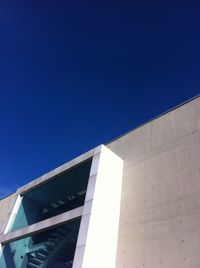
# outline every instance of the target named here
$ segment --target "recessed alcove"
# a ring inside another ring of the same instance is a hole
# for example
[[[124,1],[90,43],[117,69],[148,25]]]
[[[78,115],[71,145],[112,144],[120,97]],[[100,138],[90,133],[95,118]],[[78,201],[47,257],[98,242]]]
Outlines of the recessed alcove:
[[[85,198],[90,171],[92,159],[90,159],[76,166],[65,172],[56,176],[44,183],[24,193],[22,197],[22,201],[14,221],[9,231],[14,231],[38,222],[55,216],[60,214],[74,209],[83,205]]]

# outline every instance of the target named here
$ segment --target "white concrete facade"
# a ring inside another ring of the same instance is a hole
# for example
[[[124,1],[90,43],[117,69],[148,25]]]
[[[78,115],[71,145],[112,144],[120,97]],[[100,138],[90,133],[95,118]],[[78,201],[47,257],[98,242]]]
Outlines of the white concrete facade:
[[[121,193],[123,166],[123,161],[117,156],[104,146],[101,146],[101,150],[95,152],[91,169],[82,218],[74,261],[73,268],[100,268],[104,267],[106,262],[107,267],[114,268],[116,259],[117,247],[118,232],[120,209]]]
[[[12,240],[12,234],[8,232],[13,216],[16,212],[17,205],[12,209],[17,197],[39,185],[53,179],[57,175],[84,161],[89,158],[93,158],[84,205],[79,213],[82,219],[74,259],[73,268],[157,268],[200,268],[200,209],[200,97],[197,97],[115,140],[104,146],[102,145],[48,173],[20,189],[9,198],[0,201],[0,230],[2,242]],[[39,227],[36,223],[35,228]]]
[[[115,154],[103,145],[102,145],[47,174],[24,186],[17,191],[17,197],[5,226],[0,235],[0,256],[2,251],[2,245],[12,242],[59,225],[65,223],[69,222],[77,218],[81,218],[81,222],[76,249],[75,254],[73,268],[83,268],[102,267],[106,259],[110,268],[114,268],[116,260],[120,207],[123,165],[123,161]],[[11,227],[17,214],[24,193],[32,189],[53,179],[55,176],[63,173],[91,157],[92,157],[92,162],[84,206],[80,207],[28,226],[18,230],[9,232]],[[105,246],[105,236],[108,240]]]
[[[199,97],[187,103],[144,125],[114,141],[107,145],[109,148],[124,160],[122,195],[117,260],[116,268],[199,268],[200,266],[200,194],[200,97]]]

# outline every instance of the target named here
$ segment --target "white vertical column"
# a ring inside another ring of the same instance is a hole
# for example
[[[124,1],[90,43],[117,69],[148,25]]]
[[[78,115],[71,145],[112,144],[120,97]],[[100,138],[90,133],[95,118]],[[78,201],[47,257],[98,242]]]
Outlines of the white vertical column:
[[[80,228],[74,260],[73,268],[100,268],[105,267],[114,268],[115,264],[117,245],[119,221],[120,209],[121,193],[123,166],[123,160],[120,158],[106,147],[102,145],[95,150],[93,158],[86,196]]]
[[[24,198],[20,195],[18,195],[13,208],[10,216],[3,232],[3,234],[7,234],[9,230],[12,227],[12,223],[13,224],[17,214],[22,201],[22,198]]]
[[[10,228],[11,228],[14,221],[17,213],[22,201],[22,196],[18,195],[15,202],[14,207],[13,206],[12,211],[10,215],[3,231],[3,234],[7,234]],[[1,256],[3,251],[3,247],[1,243],[0,244],[0,258]]]

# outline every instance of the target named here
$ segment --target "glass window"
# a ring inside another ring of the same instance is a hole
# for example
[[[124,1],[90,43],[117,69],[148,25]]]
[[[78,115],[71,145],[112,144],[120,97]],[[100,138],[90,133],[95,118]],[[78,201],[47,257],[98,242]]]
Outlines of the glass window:
[[[3,268],[72,268],[74,256],[80,223],[80,218],[67,224],[59,226],[55,228],[37,233],[37,234],[26,237],[22,239],[11,242],[5,245],[3,249],[3,252],[0,258],[0,267]]]
[[[63,213],[76,208],[84,204],[85,197],[89,176],[91,165],[91,159],[71,169],[65,173],[61,174],[45,183],[29,191],[23,195],[23,199],[13,224],[10,230],[11,231],[17,230],[27,226]]]

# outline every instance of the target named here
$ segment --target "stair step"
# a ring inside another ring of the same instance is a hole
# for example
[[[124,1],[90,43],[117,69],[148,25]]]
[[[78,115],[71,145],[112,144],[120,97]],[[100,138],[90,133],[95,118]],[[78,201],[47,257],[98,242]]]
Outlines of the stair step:
[[[35,257],[36,258],[32,258],[31,257],[30,262],[36,264],[36,265],[40,265],[44,262],[43,261]]]
[[[30,254],[30,255],[33,259],[36,255],[35,254],[35,252],[31,253]]]
[[[50,204],[51,207],[55,209],[57,209],[59,206],[59,204],[57,204],[54,202]]]
[[[34,268],[40,268],[40,265],[35,265],[37,264],[31,263],[29,262],[27,265],[27,267]]]
[[[45,246],[50,246],[55,247],[56,243],[53,241],[47,241],[46,243],[45,241]]]
[[[50,251],[46,248],[43,248],[39,249],[37,253],[41,253],[46,256],[48,255]]]
[[[41,260],[44,260],[46,258],[46,254],[40,253],[42,252],[37,252],[36,255],[37,258]]]
[[[59,200],[56,202],[60,205],[64,205],[65,203],[65,201],[61,200]]]

